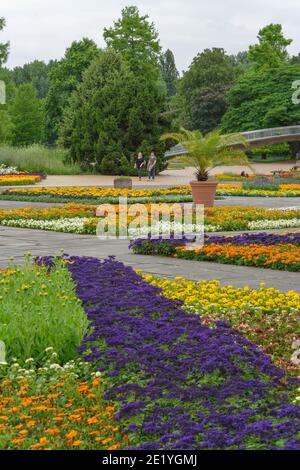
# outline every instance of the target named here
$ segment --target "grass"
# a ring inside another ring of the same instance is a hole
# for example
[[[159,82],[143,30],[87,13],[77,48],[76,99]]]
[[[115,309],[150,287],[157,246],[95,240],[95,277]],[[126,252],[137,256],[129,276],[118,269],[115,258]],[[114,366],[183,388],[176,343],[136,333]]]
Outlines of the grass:
[[[68,152],[60,148],[50,149],[38,144],[27,147],[15,147],[4,145],[0,145],[0,164],[16,167],[21,171],[38,172],[44,172],[50,175],[65,175],[80,174],[82,173],[78,165],[67,164]]]

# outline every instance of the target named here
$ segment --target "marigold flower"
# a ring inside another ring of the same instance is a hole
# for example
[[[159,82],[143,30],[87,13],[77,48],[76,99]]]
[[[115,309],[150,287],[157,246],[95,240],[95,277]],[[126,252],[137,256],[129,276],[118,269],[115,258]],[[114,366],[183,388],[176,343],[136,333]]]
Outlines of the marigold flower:
[[[68,440],[70,440],[77,436],[78,432],[74,430],[71,430],[67,435],[66,433],[65,438]]]

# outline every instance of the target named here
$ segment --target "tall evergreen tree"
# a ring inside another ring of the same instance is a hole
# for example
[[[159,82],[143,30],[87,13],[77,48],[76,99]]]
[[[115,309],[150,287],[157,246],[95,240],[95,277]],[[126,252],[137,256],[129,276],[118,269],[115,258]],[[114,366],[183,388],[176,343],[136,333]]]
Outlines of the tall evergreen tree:
[[[84,77],[82,83],[72,96],[69,107],[65,114],[59,142],[70,149],[73,160],[79,163],[82,168],[90,168],[90,164],[96,162],[98,171],[117,174],[127,172],[131,157],[141,150],[147,154],[152,150],[156,151],[158,156],[162,155],[165,145],[159,140],[163,130],[160,116],[164,103],[164,96],[160,95],[157,86],[145,78],[137,76],[130,68],[126,60],[111,48],[101,52],[99,57],[93,62]]]
[[[28,145],[40,142],[42,138],[43,120],[43,111],[41,102],[36,96],[36,91],[32,84],[26,84],[20,86],[17,90],[16,95],[9,108],[9,113],[11,117],[13,126],[12,144],[19,146]]]
[[[175,60],[173,52],[168,48],[162,55],[160,60],[161,66],[162,76],[166,84],[167,90],[167,95],[169,98],[175,95],[176,91],[176,82],[179,77],[179,73],[176,67]]]
[[[90,39],[85,38],[78,42],[74,41],[70,47],[66,51],[64,58],[59,61],[50,74],[50,85],[49,92],[46,99],[45,106],[45,132],[46,138],[49,143],[53,143],[57,140],[59,129],[64,111],[68,105],[70,97],[81,81],[82,76],[99,52],[97,45]]]

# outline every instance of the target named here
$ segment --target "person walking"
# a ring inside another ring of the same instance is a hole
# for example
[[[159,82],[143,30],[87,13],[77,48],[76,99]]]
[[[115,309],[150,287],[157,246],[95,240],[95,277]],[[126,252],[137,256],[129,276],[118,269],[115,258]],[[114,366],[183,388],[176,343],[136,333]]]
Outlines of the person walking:
[[[139,153],[136,160],[135,167],[137,169],[138,173],[139,180],[141,181],[142,176],[142,172],[143,168],[144,167],[146,162],[145,161],[143,154],[140,151]]]
[[[156,172],[157,158],[154,152],[152,152],[149,159],[147,167],[148,171],[149,178],[149,182],[152,178],[153,182],[155,180]]]

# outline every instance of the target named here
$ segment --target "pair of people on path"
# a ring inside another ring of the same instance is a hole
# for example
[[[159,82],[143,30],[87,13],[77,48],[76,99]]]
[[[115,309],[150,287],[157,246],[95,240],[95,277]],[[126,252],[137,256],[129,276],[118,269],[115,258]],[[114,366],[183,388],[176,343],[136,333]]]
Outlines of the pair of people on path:
[[[149,182],[151,179],[154,180],[156,175],[156,171],[157,159],[154,152],[152,152],[147,163],[148,177]],[[136,164],[135,165],[138,171],[138,175],[140,181],[142,177],[142,171],[146,164],[146,161],[142,153],[140,152],[136,160]]]

